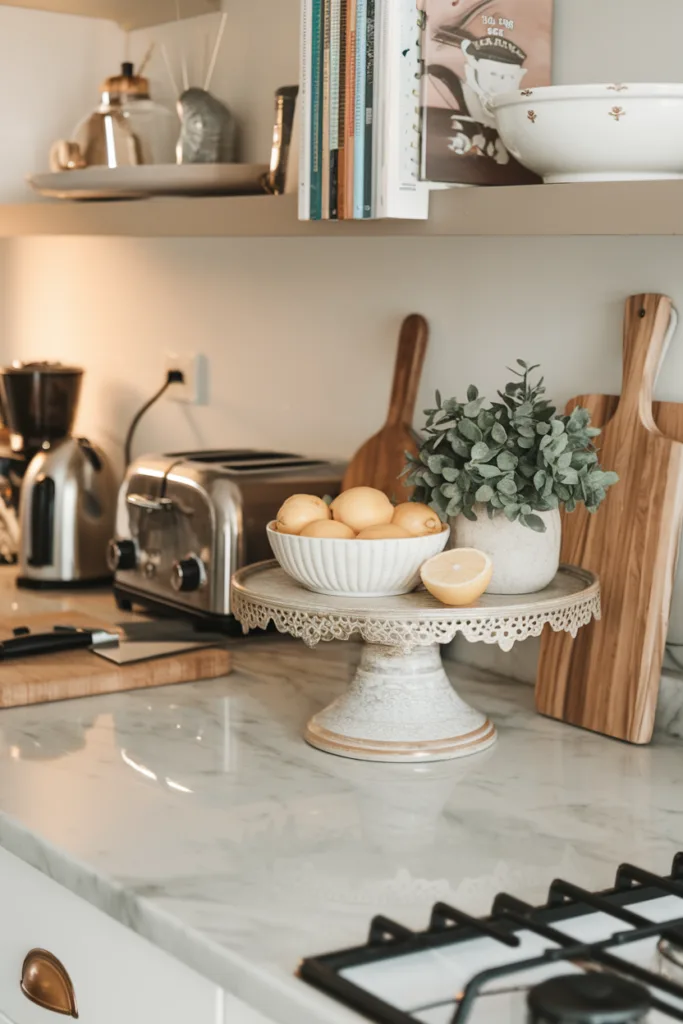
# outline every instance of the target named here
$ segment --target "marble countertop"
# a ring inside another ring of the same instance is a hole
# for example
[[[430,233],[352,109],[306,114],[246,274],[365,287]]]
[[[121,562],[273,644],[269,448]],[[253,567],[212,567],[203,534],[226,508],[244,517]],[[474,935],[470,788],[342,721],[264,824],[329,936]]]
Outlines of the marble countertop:
[[[358,1020],[354,1014],[297,980],[294,973],[300,958],[364,942],[371,916],[382,912],[417,929],[426,926],[432,902],[445,899],[479,915],[487,912],[496,893],[504,888],[530,901],[542,901],[552,879],[559,875],[592,888],[610,885],[617,862],[627,859],[664,872],[683,841],[682,742],[663,735],[651,748],[633,748],[535,716],[532,689],[454,665],[448,667],[464,697],[489,715],[499,729],[499,742],[489,752],[461,761],[414,766],[370,764],[336,758],[307,747],[301,738],[304,722],[344,688],[359,650],[355,644],[334,644],[311,652],[295,641],[270,636],[237,644],[234,674],[221,680],[0,712],[0,844],[281,1024],[323,1024]],[[0,572],[0,611],[22,612],[72,607],[120,619],[108,598],[48,598],[16,593],[7,570]]]

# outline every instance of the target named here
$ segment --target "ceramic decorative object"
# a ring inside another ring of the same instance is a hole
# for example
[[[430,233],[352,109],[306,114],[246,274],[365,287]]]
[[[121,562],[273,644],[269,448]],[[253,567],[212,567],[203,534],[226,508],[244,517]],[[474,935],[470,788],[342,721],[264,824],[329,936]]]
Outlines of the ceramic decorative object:
[[[435,536],[377,540],[345,540],[313,538],[282,534],[273,529],[271,523],[267,529],[268,538],[275,557],[287,574],[308,589],[324,595],[353,597],[380,597],[407,594],[420,584],[420,568],[425,561],[444,550],[449,537],[448,527]]]
[[[237,148],[237,127],[235,118],[225,105],[206,90],[193,86],[182,93],[178,102],[178,112],[181,122],[181,131],[176,153],[177,163],[182,164],[232,163],[236,161]]]
[[[546,531],[542,533],[527,529],[518,522],[511,522],[503,515],[490,519],[484,510],[480,510],[476,521],[471,521],[462,516],[452,520],[451,546],[461,548],[476,548],[489,555],[493,562],[493,577],[486,592],[497,595],[531,594],[542,590],[549,585],[557,573],[560,562],[561,534],[561,518],[559,510],[537,513],[545,523]]]
[[[486,715],[466,705],[454,690],[441,662],[440,646],[460,634],[470,641],[496,644],[508,652],[518,640],[540,635],[545,625],[577,635],[578,629],[600,616],[599,582],[591,573],[572,567],[562,567],[549,587],[530,598],[483,596],[475,606],[463,609],[446,608],[425,592],[371,600],[317,596],[297,584],[273,561],[242,569],[233,579],[231,606],[245,632],[274,624],[280,633],[290,633],[312,647],[323,641],[346,640],[357,635],[364,641],[359,668],[347,692],[311,719],[304,734],[310,744],[326,752],[362,760],[393,762],[437,761],[464,757],[487,749],[495,742],[496,730]]]
[[[600,181],[670,179],[683,179],[683,84],[614,84],[559,86],[525,89],[494,98],[493,102],[499,133],[507,149],[524,165],[542,176],[547,183]]]

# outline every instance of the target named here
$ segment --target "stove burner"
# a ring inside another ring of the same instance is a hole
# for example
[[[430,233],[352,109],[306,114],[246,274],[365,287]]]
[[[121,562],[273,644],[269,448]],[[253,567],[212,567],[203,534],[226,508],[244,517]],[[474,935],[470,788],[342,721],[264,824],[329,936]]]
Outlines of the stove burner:
[[[595,973],[582,975],[567,975],[554,978],[533,988],[528,997],[532,1024],[639,1024],[644,1021],[651,1005],[651,1000],[648,990],[643,986],[624,979],[616,975]]]

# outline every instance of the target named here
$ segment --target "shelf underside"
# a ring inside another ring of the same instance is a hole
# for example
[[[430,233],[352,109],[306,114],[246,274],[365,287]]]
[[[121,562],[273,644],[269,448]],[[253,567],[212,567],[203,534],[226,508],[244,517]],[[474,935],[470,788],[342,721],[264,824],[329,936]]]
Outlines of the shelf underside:
[[[173,0],[4,0],[4,5],[67,14],[71,14],[114,21],[127,31],[176,20],[176,6]],[[220,9],[220,0],[183,0],[181,7],[181,16],[185,18],[213,12]]]
[[[298,222],[295,197],[258,197],[164,198],[136,201],[74,203],[61,200],[0,206],[0,237],[55,235],[92,235],[146,237],[369,237],[683,235],[683,181],[578,184],[441,191],[433,194],[430,221]]]

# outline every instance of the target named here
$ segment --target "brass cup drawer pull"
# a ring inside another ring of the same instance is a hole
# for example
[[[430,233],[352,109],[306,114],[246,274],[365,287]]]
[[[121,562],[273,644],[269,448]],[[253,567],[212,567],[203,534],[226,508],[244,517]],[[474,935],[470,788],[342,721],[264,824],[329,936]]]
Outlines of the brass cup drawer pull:
[[[54,955],[45,950],[36,948],[30,951],[25,958],[22,969],[21,990],[28,999],[49,1011],[78,1018],[78,1014],[73,984],[65,967]]]

